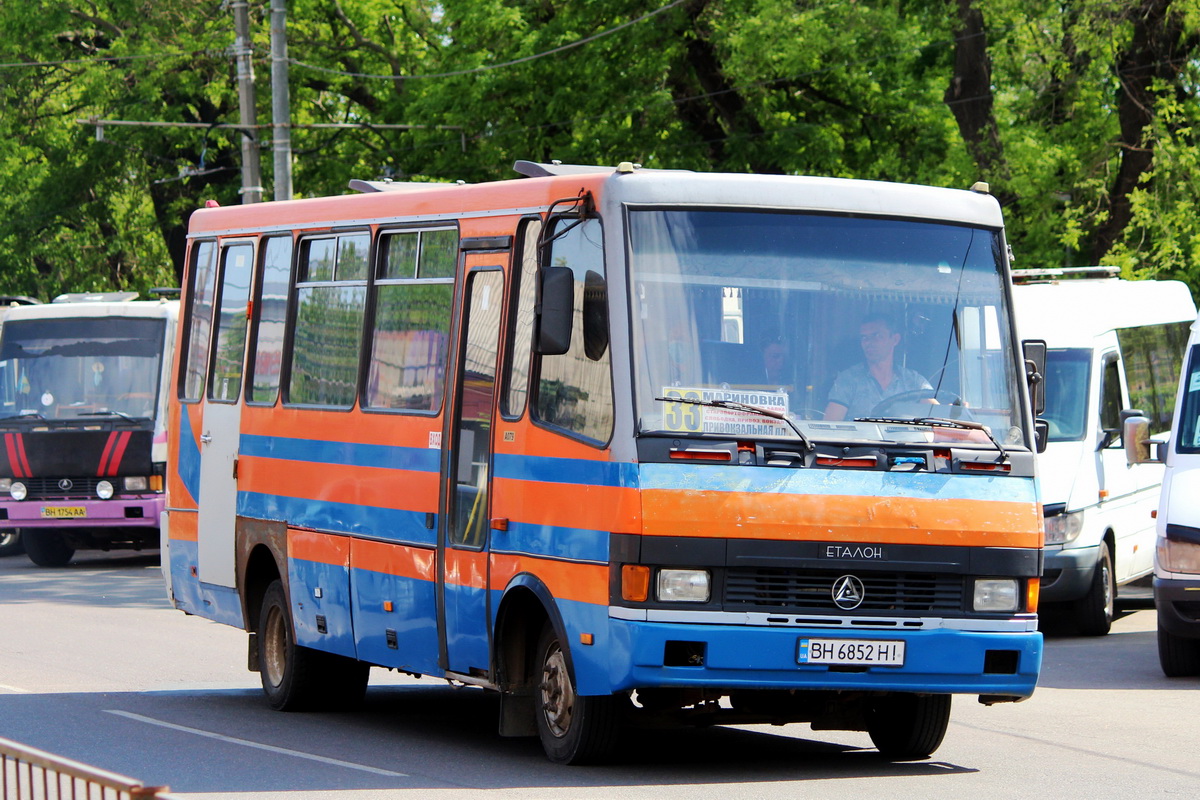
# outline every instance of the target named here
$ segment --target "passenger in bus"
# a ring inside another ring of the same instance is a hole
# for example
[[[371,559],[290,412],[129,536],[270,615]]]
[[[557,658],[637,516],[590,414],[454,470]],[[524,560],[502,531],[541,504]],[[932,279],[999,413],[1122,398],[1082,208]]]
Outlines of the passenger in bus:
[[[909,392],[929,390],[931,397],[923,402],[932,402],[933,391],[929,382],[920,374],[895,363],[895,352],[902,336],[885,316],[876,314],[866,317],[860,325],[860,343],[865,361],[838,373],[830,390],[824,416],[825,420],[840,420],[868,416],[884,399]]]
[[[787,342],[781,337],[770,337],[763,342],[761,351],[763,384],[769,386],[784,388],[793,383],[793,376],[791,372]]]

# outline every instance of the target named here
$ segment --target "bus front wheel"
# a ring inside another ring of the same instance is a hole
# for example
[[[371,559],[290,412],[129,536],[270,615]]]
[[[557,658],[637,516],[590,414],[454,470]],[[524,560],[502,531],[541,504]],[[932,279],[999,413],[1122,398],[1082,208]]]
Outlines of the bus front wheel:
[[[867,716],[867,727],[870,738],[882,755],[893,760],[917,760],[929,757],[940,746],[948,726],[951,707],[951,695],[925,695],[898,693],[879,696],[870,705]]]
[[[552,625],[547,622],[539,639],[534,678],[533,702],[539,736],[546,754],[551,761],[564,764],[592,764],[606,761],[616,748],[620,731],[621,711],[617,696],[582,696],[577,693],[567,662],[567,655]]]
[[[42,567],[61,567],[69,563],[74,555],[75,549],[69,545],[61,534],[50,531],[33,531],[25,530],[22,536],[26,552],[33,564]]]

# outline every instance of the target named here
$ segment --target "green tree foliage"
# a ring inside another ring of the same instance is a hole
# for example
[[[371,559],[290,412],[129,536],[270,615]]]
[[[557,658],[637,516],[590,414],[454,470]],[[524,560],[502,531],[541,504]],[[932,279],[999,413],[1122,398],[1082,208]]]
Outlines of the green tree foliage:
[[[510,177],[515,159],[611,164],[628,159],[652,167],[829,175],[965,187],[984,179],[1003,203],[1020,267],[1117,263],[1131,276],[1176,276],[1200,287],[1200,243],[1197,120],[1199,0],[940,0],[660,0],[651,4],[629,0],[290,0],[288,12],[294,187],[298,197],[345,192],[351,178],[482,181]],[[241,134],[226,126],[239,123],[232,11],[218,0],[29,0],[0,7],[0,290],[51,297],[65,291],[146,287],[178,281],[189,212],[208,201],[239,203]],[[269,2],[250,0],[259,124],[270,122]],[[197,127],[106,127],[100,142],[93,127],[75,121],[88,118],[196,123]],[[270,128],[258,129],[267,198],[271,196]]]

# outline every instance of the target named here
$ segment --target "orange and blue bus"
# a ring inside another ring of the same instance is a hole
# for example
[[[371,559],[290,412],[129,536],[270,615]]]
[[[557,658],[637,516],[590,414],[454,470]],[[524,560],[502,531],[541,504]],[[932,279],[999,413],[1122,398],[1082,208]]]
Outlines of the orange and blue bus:
[[[0,530],[14,534],[32,561],[39,566],[63,566],[81,549],[153,549],[160,546],[160,521],[165,508],[165,467],[167,446],[165,386],[169,386],[179,300],[138,300],[136,292],[65,294],[46,304],[14,305],[6,311],[0,344]]]
[[[538,736],[552,761],[578,764],[610,757],[626,724],[792,723],[864,732],[891,758],[925,757],[942,743],[954,693],[996,704],[1030,697],[1040,669],[1042,640],[1036,624],[1042,536],[1035,472],[1037,435],[1024,360],[1012,320],[1008,252],[999,205],[981,184],[970,191],[864,181],[517,162],[518,178],[476,185],[353,181],[357,194],[196,211],[192,214],[172,403],[163,569],[176,608],[247,630],[250,668],[259,672],[267,703],[280,711],[362,702],[372,666],[498,691],[501,735]]]

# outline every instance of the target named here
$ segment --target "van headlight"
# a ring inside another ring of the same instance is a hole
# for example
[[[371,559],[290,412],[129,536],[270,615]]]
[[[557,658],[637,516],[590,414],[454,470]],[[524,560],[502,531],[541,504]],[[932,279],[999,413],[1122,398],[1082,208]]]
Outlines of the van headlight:
[[[1156,558],[1159,566],[1163,569],[1170,572],[1200,574],[1200,529],[1187,526],[1167,524],[1164,536],[1157,538]]]
[[[129,476],[123,478],[123,488],[125,492],[143,492],[147,491],[148,485],[148,480],[146,476]]]
[[[1083,525],[1083,511],[1067,512],[1044,518],[1045,538],[1045,544],[1064,544],[1074,541],[1082,531]]]
[[[705,570],[685,569],[660,569],[657,576],[656,591],[657,600],[664,602],[706,603],[711,597],[709,572]]]
[[[22,482],[16,481],[12,481],[9,487],[9,493],[13,500],[22,501],[27,498],[27,487]]]
[[[977,612],[1014,612],[1018,609],[1019,588],[1017,579],[980,578],[975,580],[973,600],[973,609]]]

